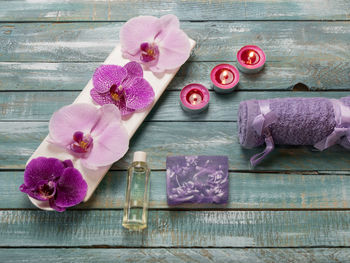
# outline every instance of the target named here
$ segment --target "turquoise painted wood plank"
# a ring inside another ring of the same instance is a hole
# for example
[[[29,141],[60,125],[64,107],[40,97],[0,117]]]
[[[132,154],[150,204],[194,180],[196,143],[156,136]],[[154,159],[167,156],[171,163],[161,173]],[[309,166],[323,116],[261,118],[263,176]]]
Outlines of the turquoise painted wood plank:
[[[276,1],[272,0],[266,1],[260,0],[238,1],[229,0],[225,1],[196,0],[186,1],[173,1],[169,0],[165,1],[158,0],[144,1],[119,1],[115,0],[107,1],[56,1],[21,1],[3,1],[0,16],[0,21],[92,21],[115,21],[125,20],[138,15],[152,15],[159,16],[171,13],[176,15],[183,20],[265,20],[334,20],[338,19],[345,20],[349,20],[349,3],[345,0],[329,1],[323,0],[301,1],[303,0],[283,1]]]
[[[348,51],[350,47],[349,38],[349,22],[267,22],[184,22],[180,25],[190,37],[197,41],[197,44],[190,61],[234,61],[236,53],[242,46],[253,43],[260,46],[266,53],[268,62],[273,61],[282,61],[293,64],[296,68],[300,65],[311,65],[320,62],[337,62],[339,66],[348,62],[350,56]],[[100,62],[104,60],[118,42],[120,29],[123,23],[119,22],[113,23],[6,23],[0,24],[0,62],[24,62],[28,61],[45,62]]]
[[[195,116],[188,114],[181,109],[179,99],[180,91],[166,91],[162,96],[155,108],[146,120],[151,121],[191,121],[195,120],[199,121],[236,121],[239,103],[244,100],[255,99],[277,98],[282,97],[317,97],[338,98],[348,96],[350,92],[236,92],[229,94],[222,95],[214,92],[210,92],[211,99],[210,106],[207,111]],[[51,117],[52,113],[56,111],[63,106],[71,104],[80,92],[61,91],[49,92],[30,92],[25,91],[21,92],[0,92],[0,121],[16,121],[20,120],[27,121],[48,121]]]
[[[231,170],[250,170],[249,159],[252,155],[262,151],[262,147],[250,150],[242,149],[238,141],[236,123],[232,122],[144,122],[131,141],[129,152],[113,168],[126,169],[131,160],[133,152],[137,150],[143,150],[149,153],[149,162],[152,169],[165,169],[166,155],[228,155]],[[265,171],[282,171],[289,170],[302,171],[309,170],[348,171],[350,164],[349,151],[339,146],[335,146],[322,152],[315,151],[312,147],[302,147],[287,146],[276,148],[256,170]],[[23,169],[27,160],[45,137],[48,133],[47,122],[1,122],[0,127],[0,169]]]
[[[45,263],[52,261],[53,257],[58,262],[64,263],[77,262],[95,263],[102,262],[104,263],[127,262],[141,263],[146,262],[160,262],[165,263],[184,262],[211,263],[209,262],[228,263],[232,262],[241,263],[253,262],[257,263],[286,262],[308,262],[333,263],[346,262],[350,256],[350,250],[347,248],[306,248],[290,249],[268,248],[262,249],[220,248],[222,249],[214,248],[179,249],[173,248],[147,249],[126,249],[122,248],[116,249],[95,248],[83,249],[79,248],[49,249],[18,249],[0,249],[0,254],[7,263],[22,263],[26,262]]]
[[[175,209],[179,208],[194,209],[349,209],[350,201],[350,171],[347,175],[289,174],[237,173],[232,171],[230,174],[229,197],[227,205],[181,205],[173,207],[167,205],[166,196],[166,171],[151,171],[150,209]],[[111,171],[105,177],[90,200],[86,203],[78,205],[73,209],[123,209],[124,197],[126,186],[126,171]],[[18,190],[19,186],[23,183],[23,172],[15,171],[17,172],[0,172],[0,209],[13,209],[34,208],[25,194]]]
[[[289,247],[321,246],[336,247],[350,245],[349,219],[350,211],[157,211],[151,210],[148,217],[149,227],[142,232],[130,232],[121,226],[123,210],[103,210],[67,211],[62,213],[39,211],[2,210],[0,214],[0,230],[2,234],[0,245],[12,247],[79,246],[112,246],[135,247],[258,247]]]
[[[251,75],[241,74],[238,90],[287,90],[297,83],[303,83],[308,86],[311,90],[348,90],[350,87],[350,65],[345,61],[315,61],[313,60],[306,63],[295,64],[297,63],[274,62],[272,61],[265,65],[265,69],[259,74]],[[59,90],[81,90],[92,76],[94,71],[100,64],[99,62],[77,63],[38,63],[26,62],[22,63],[12,62],[0,62],[0,90],[7,90],[18,91],[22,90],[31,91],[46,90],[44,91]],[[167,88],[169,90],[179,90],[189,83],[201,83],[211,89],[210,72],[213,67],[222,62],[187,62],[180,70]],[[235,62],[230,62],[235,65]]]

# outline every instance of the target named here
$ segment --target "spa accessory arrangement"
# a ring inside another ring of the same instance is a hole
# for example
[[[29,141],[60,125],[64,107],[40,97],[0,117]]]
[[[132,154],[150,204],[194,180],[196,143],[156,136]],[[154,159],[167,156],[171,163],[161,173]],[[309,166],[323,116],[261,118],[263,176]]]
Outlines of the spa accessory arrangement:
[[[19,190],[27,194],[34,205],[45,210],[55,210],[60,212],[89,199],[113,163],[121,159],[128,151],[129,141],[160,97],[181,66],[187,61],[195,44],[180,27],[179,19],[173,15],[166,15],[161,17],[143,16],[133,18],[124,24],[120,31],[120,42],[102,65],[95,70],[92,78],[73,103],[57,110],[52,116],[49,123],[49,134],[29,159],[24,174],[24,181]],[[239,105],[238,119],[239,142],[243,148],[266,147],[263,151],[251,157],[250,162],[253,168],[269,156],[276,145],[312,145],[321,152],[336,143],[350,150],[350,96],[340,99],[314,98],[284,98],[242,101]],[[168,205],[175,206],[181,204],[224,204],[228,202],[229,168],[229,159],[225,156],[166,156],[166,191]],[[141,230],[147,227],[147,215],[150,179],[150,170],[145,152],[135,152],[133,162],[128,171],[123,226],[131,230]],[[227,63],[216,65],[209,74],[213,89],[220,97],[236,90],[239,84],[240,74],[257,74],[262,70],[266,61],[266,55],[260,47],[248,44],[236,52],[237,67]],[[201,83],[189,83],[180,92],[180,106],[190,117],[202,113],[208,109],[210,102],[210,91]]]

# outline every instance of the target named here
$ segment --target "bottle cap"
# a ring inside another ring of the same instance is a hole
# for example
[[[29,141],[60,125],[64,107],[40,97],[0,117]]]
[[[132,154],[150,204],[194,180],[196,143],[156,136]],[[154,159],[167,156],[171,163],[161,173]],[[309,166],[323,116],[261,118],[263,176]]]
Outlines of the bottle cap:
[[[138,152],[134,152],[133,161],[134,162],[146,162],[146,158],[147,156],[146,152],[140,151],[136,151]]]

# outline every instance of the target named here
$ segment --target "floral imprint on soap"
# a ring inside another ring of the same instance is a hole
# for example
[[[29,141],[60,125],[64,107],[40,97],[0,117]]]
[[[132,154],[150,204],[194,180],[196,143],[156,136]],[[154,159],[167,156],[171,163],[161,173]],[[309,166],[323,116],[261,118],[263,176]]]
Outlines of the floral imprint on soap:
[[[220,204],[227,203],[228,197],[228,159],[224,156],[173,156],[167,158],[167,189],[168,205],[174,205],[184,203],[213,203]]]

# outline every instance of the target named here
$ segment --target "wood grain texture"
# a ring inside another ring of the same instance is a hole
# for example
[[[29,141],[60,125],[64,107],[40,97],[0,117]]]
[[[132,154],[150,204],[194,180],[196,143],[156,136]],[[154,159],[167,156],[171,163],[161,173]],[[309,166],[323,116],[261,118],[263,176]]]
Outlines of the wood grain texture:
[[[342,175],[281,174],[230,173],[229,192],[228,205],[212,205],[208,204],[200,205],[192,205],[186,204],[173,207],[168,207],[166,199],[166,171],[152,171],[151,176],[150,201],[149,206],[153,209],[178,209],[176,208],[197,209],[350,209],[350,174]],[[86,203],[81,204],[73,209],[122,209],[124,205],[124,197],[126,186],[126,172],[122,171],[111,171],[106,176],[101,183],[90,200]],[[21,193],[18,189],[23,182],[23,172],[0,172],[0,209],[19,209],[34,208],[25,194]]]
[[[235,92],[223,95],[214,92],[210,92],[210,106],[207,111],[197,115],[188,114],[181,109],[179,99],[180,95],[180,91],[165,91],[153,110],[147,118],[147,121],[217,121],[237,121],[239,103],[244,100],[255,99],[280,98],[287,97],[316,97],[339,98],[348,96],[350,92]],[[74,91],[36,92],[25,92],[0,92],[0,121],[48,121],[53,113],[64,106],[72,103],[79,93]]]
[[[350,5],[348,0],[289,0],[241,0],[191,0],[187,1],[155,0],[86,0],[49,1],[41,0],[5,0],[0,3],[0,245],[0,262],[46,262],[56,260],[62,262],[332,262],[348,262],[350,257],[349,206],[350,191],[349,152],[337,146],[321,153],[314,151],[312,147],[277,147],[273,154],[255,170],[249,170],[249,157],[262,149],[243,150],[238,143],[236,121],[238,102],[245,99],[296,96],[320,96],[337,98],[348,95],[350,80],[349,51]],[[71,103],[90,78],[95,68],[99,66],[119,41],[118,33],[124,22],[131,17],[144,14],[159,16],[170,13],[177,15],[182,21],[181,26],[188,35],[197,41],[197,45],[189,61],[181,69],[158,104],[131,142],[129,153],[115,165],[104,179],[91,200],[63,213],[37,211],[18,188],[23,180],[23,169],[28,158],[47,134],[47,123],[52,113],[62,106]],[[228,206],[190,206],[168,207],[166,203],[165,182],[165,156],[180,154],[228,155],[230,163],[230,193]],[[267,54],[267,64],[261,74],[241,76],[238,92],[223,96],[212,93],[210,110],[194,118],[185,114],[178,105],[179,90],[188,83],[198,82],[210,87],[209,72],[215,65],[224,61],[235,64],[235,55],[239,48],[252,43],[261,46]],[[121,227],[125,182],[125,170],[132,159],[132,152],[141,149],[148,152],[150,165],[153,170],[150,203],[149,226],[143,233],[130,233]],[[313,90],[329,92],[288,92],[297,83],[303,83]]]
[[[302,64],[309,65],[311,61],[316,65],[321,62],[340,67],[349,61],[349,54],[350,44],[348,40],[350,22],[334,22],[330,23],[324,22],[184,22],[180,25],[188,35],[195,40],[197,44],[189,61],[231,61],[235,60],[236,53],[242,46],[253,43],[259,46],[265,51],[268,61],[282,61],[292,64],[296,67]],[[0,62],[102,62],[109,54],[119,41],[119,31],[123,23],[119,22],[101,23],[8,23],[0,24]]]
[[[68,211],[63,213],[39,211],[30,211],[2,210],[0,214],[0,231],[2,235],[0,246],[18,247],[73,246],[112,246],[135,247],[216,247],[262,247],[335,246],[350,246],[349,218],[350,211],[153,211],[149,211],[148,221],[150,226],[142,232],[130,232],[121,226],[123,210],[102,210]]]
[[[218,249],[213,248],[191,249],[175,249],[171,248],[153,249],[105,249],[101,248],[89,249],[72,248],[66,249],[30,249],[0,249],[0,254],[7,263],[22,263],[30,261],[31,258],[35,258],[35,263],[46,263],[52,261],[53,257],[58,262],[63,263],[80,262],[91,263],[128,262],[141,263],[145,262],[164,263],[184,262],[207,263],[213,262],[222,263],[243,263],[252,262],[256,263],[287,262],[301,262],[306,263],[310,262],[329,263],[336,263],[349,261],[350,253],[350,249],[346,248],[320,248],[286,249],[271,248],[267,249],[232,249],[228,248]]]
[[[249,159],[252,155],[262,151],[262,147],[250,150],[244,149],[239,145],[237,134],[237,125],[233,122],[144,122],[131,140],[130,148],[127,154],[113,166],[113,169],[126,169],[131,161],[133,152],[139,150],[147,151],[149,158],[149,163],[152,169],[165,169],[166,155],[228,155],[231,170],[250,170]],[[298,171],[309,170],[348,171],[350,163],[349,151],[339,146],[335,146],[322,152],[315,151],[312,147],[281,146],[276,148],[263,163],[254,170],[263,171],[283,171],[287,170]],[[0,169],[24,169],[25,164],[32,153],[46,136],[48,132],[47,122],[1,122],[0,128]]]
[[[3,21],[72,21],[115,21],[126,20],[135,16],[145,14],[159,16],[171,13],[176,15],[183,20],[281,20],[334,20],[338,19],[345,20],[349,20],[349,3],[345,0],[328,1],[324,0],[311,0],[307,1],[299,0],[288,1],[274,0],[263,1],[263,0],[236,1],[232,0],[218,1],[205,0],[175,1],[168,0],[164,1],[160,0],[142,1],[109,0],[87,1],[80,0],[76,1],[71,0],[62,2],[57,0],[51,1],[11,1],[7,0],[2,2],[2,7],[0,10],[0,20]]]
[[[344,61],[323,61],[311,60],[300,63],[287,63],[283,61],[277,62],[271,61],[266,64],[262,74],[256,74],[250,75],[244,74],[240,74],[240,82],[237,90],[241,91],[262,90],[272,91],[281,90],[290,90],[296,83],[302,83],[308,86],[310,90],[350,90],[350,64]],[[94,71],[100,64],[99,62],[75,63],[44,63],[26,62],[22,63],[10,62],[0,62],[0,91],[24,91],[81,90],[92,76]],[[222,62],[187,62],[180,70],[167,88],[167,90],[180,90],[189,83],[201,83],[212,90],[212,83],[209,76],[213,67]]]

